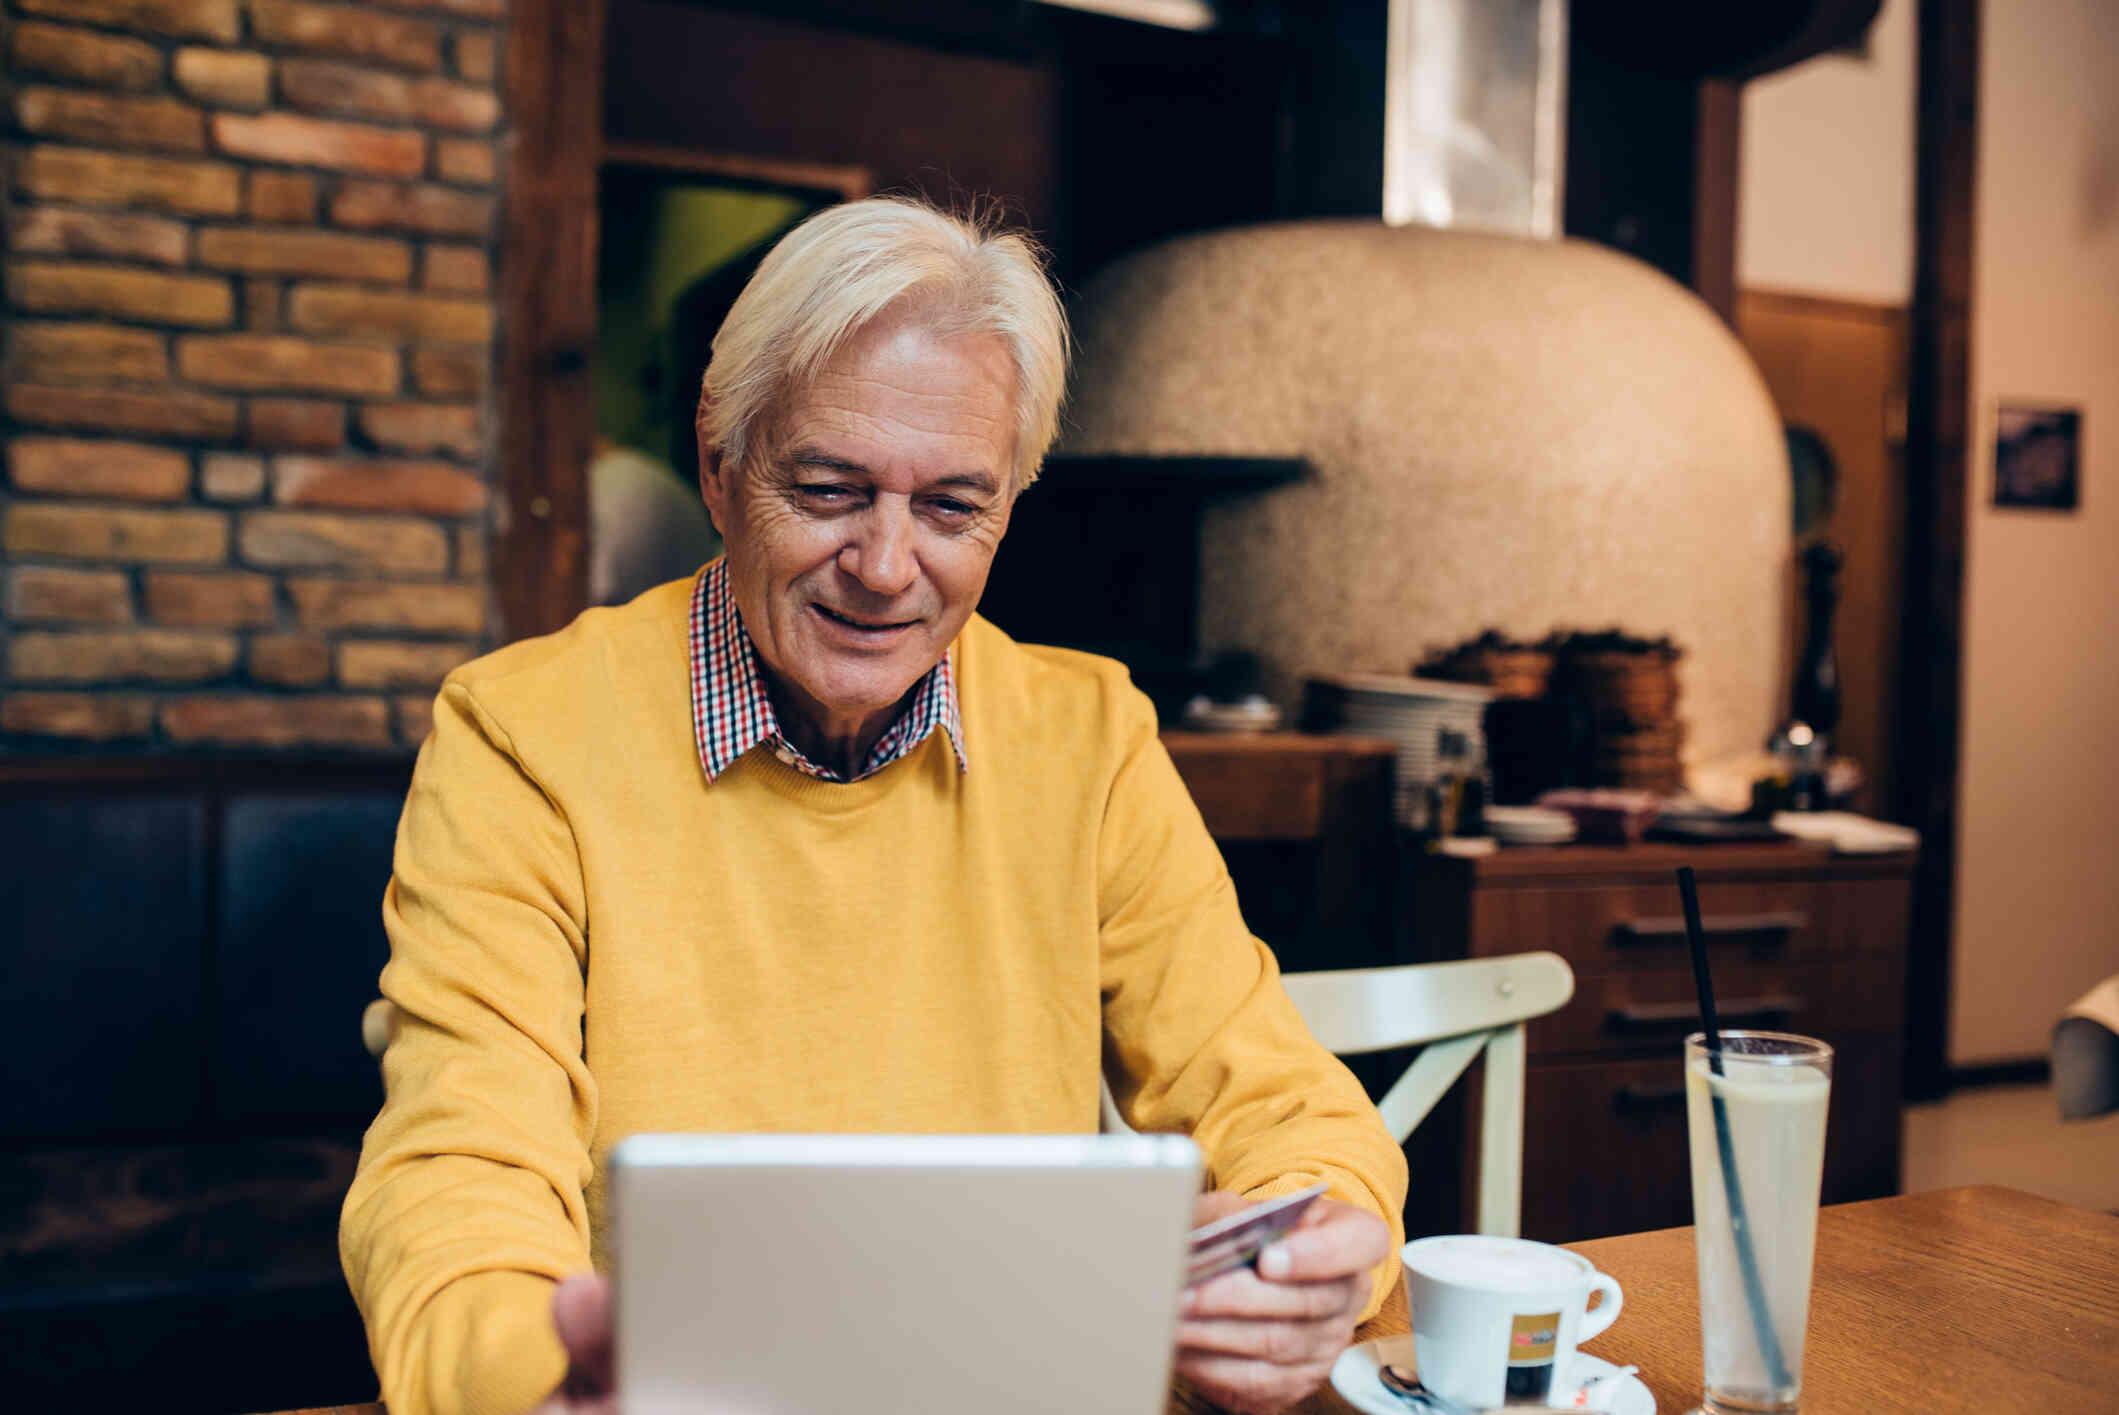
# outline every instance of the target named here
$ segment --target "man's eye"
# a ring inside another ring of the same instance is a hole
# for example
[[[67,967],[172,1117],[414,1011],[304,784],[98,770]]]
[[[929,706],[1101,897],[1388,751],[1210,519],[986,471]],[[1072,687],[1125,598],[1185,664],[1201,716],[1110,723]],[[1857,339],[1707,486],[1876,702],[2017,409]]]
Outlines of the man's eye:
[[[798,494],[809,501],[827,504],[841,504],[852,499],[854,494],[852,489],[841,485],[827,484],[801,484],[796,489]]]
[[[937,498],[929,502],[931,508],[939,514],[949,518],[961,518],[975,514],[980,508],[972,504],[953,498]]]

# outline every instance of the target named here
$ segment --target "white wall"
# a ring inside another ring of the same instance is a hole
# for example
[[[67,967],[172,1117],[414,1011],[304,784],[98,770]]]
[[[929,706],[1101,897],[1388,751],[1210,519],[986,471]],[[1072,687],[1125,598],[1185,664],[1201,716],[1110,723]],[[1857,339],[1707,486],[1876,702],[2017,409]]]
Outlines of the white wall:
[[[1957,1064],[2044,1054],[2060,1007],[2102,977],[2119,971],[2119,86],[2119,5],[2110,0],[2004,0],[1984,6],[1972,354],[1975,452],[1969,469],[1968,550],[1958,892],[1949,1054]],[[1994,510],[1991,505],[1994,407],[2002,397],[2071,404],[2083,409],[2082,509],[2074,514]]]
[[[1827,54],[1746,85],[1742,99],[1738,254],[1738,280],[1743,287],[1803,292],[1878,303],[1903,304],[1910,299],[1914,266],[1915,0],[1887,0],[1872,30],[1866,60]]]

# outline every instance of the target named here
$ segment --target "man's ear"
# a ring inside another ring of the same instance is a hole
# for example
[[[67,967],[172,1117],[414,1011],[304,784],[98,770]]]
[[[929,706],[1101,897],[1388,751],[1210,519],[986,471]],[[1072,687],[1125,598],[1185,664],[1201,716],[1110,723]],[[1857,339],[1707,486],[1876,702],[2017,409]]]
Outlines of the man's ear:
[[[702,496],[716,529],[725,536],[727,524],[725,509],[732,491],[730,469],[718,446],[709,443],[708,420],[709,396],[702,393],[695,418],[698,452],[697,477]]]

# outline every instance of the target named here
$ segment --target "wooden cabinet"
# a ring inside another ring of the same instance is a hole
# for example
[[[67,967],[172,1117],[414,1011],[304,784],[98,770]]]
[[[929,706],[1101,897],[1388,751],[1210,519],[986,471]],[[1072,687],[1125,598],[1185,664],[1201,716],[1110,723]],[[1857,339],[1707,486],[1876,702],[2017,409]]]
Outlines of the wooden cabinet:
[[[1528,1238],[1567,1241],[1691,1223],[1686,1123],[1679,1058],[1682,1039],[1699,1025],[1675,877],[1679,864],[1695,868],[1722,1023],[1818,1036],[1836,1049],[1823,1198],[1827,1204],[1895,1194],[1899,1186],[1903,995],[1913,855],[1850,857],[1803,844],[1699,847],[1652,845],[1507,851],[1476,860],[1417,855],[1407,870],[1412,957],[1428,960],[1549,950],[1566,958],[1576,974],[1576,995],[1566,1008],[1529,1026],[1522,1231]],[[1411,1225],[1438,1232],[1463,1227],[1463,1148],[1445,1124],[1432,1143],[1416,1133]]]

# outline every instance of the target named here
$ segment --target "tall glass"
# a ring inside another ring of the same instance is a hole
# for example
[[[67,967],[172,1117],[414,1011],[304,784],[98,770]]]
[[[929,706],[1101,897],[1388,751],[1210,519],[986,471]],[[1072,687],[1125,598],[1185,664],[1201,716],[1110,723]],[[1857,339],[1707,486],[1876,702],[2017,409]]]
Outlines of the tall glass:
[[[1832,1049],[1813,1039],[1772,1032],[1723,1031],[1720,1075],[1712,1069],[1703,1033],[1690,1036],[1684,1050],[1705,1383],[1701,1415],[1781,1415],[1798,1410],[1832,1061]]]

